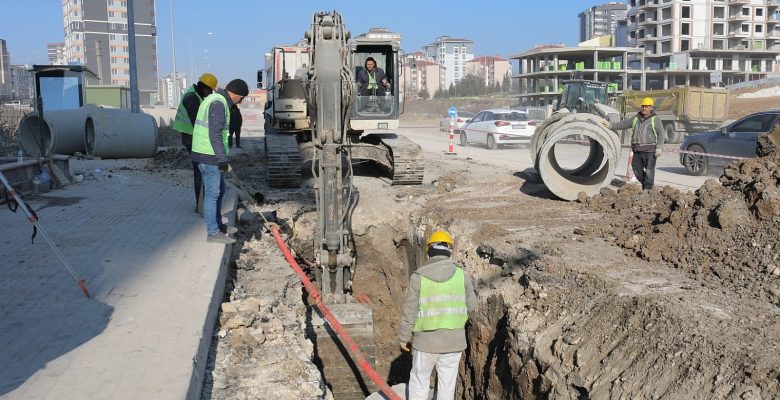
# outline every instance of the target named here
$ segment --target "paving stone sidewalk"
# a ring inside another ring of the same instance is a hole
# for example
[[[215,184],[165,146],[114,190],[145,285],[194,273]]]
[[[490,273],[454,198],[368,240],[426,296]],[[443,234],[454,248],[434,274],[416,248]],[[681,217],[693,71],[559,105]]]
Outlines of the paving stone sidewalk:
[[[171,399],[198,398],[214,319],[223,292],[229,246],[207,243],[204,222],[193,210],[192,188],[182,185],[176,185],[140,171],[128,171],[121,168],[110,173],[104,170],[94,178],[43,195],[29,202],[39,215],[40,222],[78,273],[86,279],[94,299],[86,299],[41,235],[31,244],[32,226],[21,212],[12,213],[3,204],[0,209],[0,363],[0,399]],[[230,193],[225,199],[223,213],[235,209],[235,196]]]

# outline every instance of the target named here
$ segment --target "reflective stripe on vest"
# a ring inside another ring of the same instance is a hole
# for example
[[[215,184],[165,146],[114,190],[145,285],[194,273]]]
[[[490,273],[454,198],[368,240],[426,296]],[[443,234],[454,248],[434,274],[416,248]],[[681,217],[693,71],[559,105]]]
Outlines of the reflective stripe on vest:
[[[223,95],[216,93],[212,93],[202,101],[198,111],[193,134],[192,151],[196,153],[210,155],[215,155],[209,136],[209,123],[208,118],[210,105],[217,101],[223,104],[225,111],[225,123],[221,132],[222,136],[222,140],[226,156],[229,152],[228,147],[228,126],[230,118],[230,113],[227,101]]]
[[[466,293],[464,271],[457,267],[455,272],[451,278],[444,282],[437,282],[421,276],[421,282],[418,314],[413,328],[414,332],[429,331],[440,329],[458,329],[463,328],[468,318],[467,311]]]
[[[182,98],[178,107],[177,113],[174,121],[172,125],[172,129],[179,132],[188,134],[192,135],[194,128],[190,120],[189,115],[184,105],[184,98],[190,93],[195,93],[201,103],[204,100],[200,96],[195,90],[194,86],[190,86],[182,95]]]
[[[368,84],[367,89],[371,90],[374,89],[378,89],[378,86],[376,81],[375,72],[372,74],[373,73],[367,71],[368,76],[369,80]]]
[[[655,115],[650,118],[650,121],[655,138],[655,144],[658,144],[658,135],[656,131],[655,122],[656,115],[655,117]],[[632,122],[632,130],[634,130],[638,122],[639,118],[638,116],[635,116]]]

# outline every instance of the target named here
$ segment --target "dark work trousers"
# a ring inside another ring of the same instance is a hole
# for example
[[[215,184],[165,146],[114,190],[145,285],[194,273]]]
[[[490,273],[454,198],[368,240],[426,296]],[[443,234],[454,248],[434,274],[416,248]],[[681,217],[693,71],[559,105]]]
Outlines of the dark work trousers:
[[[196,163],[192,161],[193,173],[193,185],[195,196],[196,212],[198,211],[198,207],[200,195],[200,191],[202,190],[202,178],[201,173]],[[193,136],[189,134],[183,133],[181,135],[183,145],[189,154],[191,154],[192,148],[192,140]]]
[[[233,138],[235,134],[235,143],[236,147],[241,148],[240,143],[241,127],[235,128],[231,126],[230,128],[228,140],[228,145],[229,147],[233,147]]]
[[[223,223],[221,211],[222,211],[222,203],[225,192],[225,186],[224,173],[220,172],[220,178],[219,193],[217,198],[216,209],[216,221],[220,231],[223,233],[227,233],[227,226]]]
[[[639,182],[641,183],[644,190],[651,190],[654,185],[654,180],[656,161],[655,153],[654,152],[635,152],[633,156],[632,167],[634,174]]]

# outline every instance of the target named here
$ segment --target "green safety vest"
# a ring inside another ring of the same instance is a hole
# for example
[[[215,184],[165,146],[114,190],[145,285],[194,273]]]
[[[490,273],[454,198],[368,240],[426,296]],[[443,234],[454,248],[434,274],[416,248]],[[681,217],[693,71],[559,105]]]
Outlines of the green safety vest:
[[[183,103],[184,97],[191,93],[195,93],[198,98],[202,103],[203,100],[192,85],[182,94],[182,99],[180,102],[175,119],[171,127],[176,131],[183,133],[192,135],[194,128],[190,120],[189,115]]]
[[[413,328],[413,332],[430,331],[441,329],[459,329],[464,327],[468,318],[467,311],[466,292],[464,272],[461,268],[456,268],[455,274],[448,280],[444,282],[437,282],[421,276],[421,283],[418,314]]]
[[[215,155],[209,136],[209,123],[208,118],[210,105],[215,102],[219,101],[223,104],[225,111],[225,124],[221,132],[222,136],[222,140],[226,156],[229,152],[228,147],[228,134],[229,136],[228,126],[230,118],[230,111],[226,99],[221,94],[213,93],[203,100],[198,110],[195,126],[193,130],[193,136],[192,151],[197,153],[209,155]]]
[[[656,131],[655,119],[656,117],[655,115],[651,117],[650,121],[651,125],[655,138],[655,142],[657,145],[658,141],[658,135]],[[634,130],[638,122],[639,118],[638,116],[635,116],[632,122],[632,130]]]
[[[368,79],[369,77],[369,82],[367,88],[367,89],[371,90],[374,89],[378,89],[378,87],[375,76],[376,72],[372,73],[368,71],[367,70]]]

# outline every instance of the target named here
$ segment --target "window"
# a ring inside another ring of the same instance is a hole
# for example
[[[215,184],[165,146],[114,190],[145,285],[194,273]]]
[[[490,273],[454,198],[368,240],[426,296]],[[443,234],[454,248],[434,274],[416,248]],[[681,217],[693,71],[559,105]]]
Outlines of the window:
[[[691,24],[687,22],[683,22],[682,24],[681,22],[681,35],[690,35],[690,28]]]
[[[460,48],[456,47],[453,49],[453,53],[455,54],[459,54],[459,49]]]
[[[755,33],[763,33],[763,25],[758,24],[756,25],[755,26]]]
[[[770,129],[770,125],[775,118],[775,114],[761,114],[749,117],[742,121],[738,122],[731,127],[730,132],[768,132]]]
[[[680,51],[686,51],[690,49],[690,40],[686,39],[681,39],[680,44]]]
[[[725,18],[725,7],[714,7],[714,18]]]
[[[755,16],[760,17],[764,15],[764,11],[763,8],[756,8],[755,11]]]
[[[750,32],[749,25],[747,24],[742,24],[741,27],[741,32],[744,33],[748,33]]]
[[[742,16],[750,16],[750,8],[748,7],[743,7],[741,11]]]
[[[110,40],[114,41],[117,40],[117,35],[113,34],[110,34],[109,36]]]
[[[681,9],[681,17],[684,18],[691,18],[691,6],[682,6]]]

